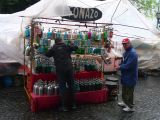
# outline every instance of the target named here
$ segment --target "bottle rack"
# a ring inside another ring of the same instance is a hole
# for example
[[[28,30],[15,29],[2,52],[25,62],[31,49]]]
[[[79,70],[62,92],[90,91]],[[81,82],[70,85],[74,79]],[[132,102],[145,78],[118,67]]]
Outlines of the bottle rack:
[[[99,61],[101,58],[101,54],[105,51],[103,51],[102,47],[105,43],[107,39],[107,34],[105,31],[102,35],[101,33],[96,39],[96,34],[92,39],[90,32],[84,34],[86,35],[82,36],[81,34],[81,33],[70,36],[70,40],[67,39],[67,35],[69,38],[69,33],[68,36],[65,31],[63,35],[64,36],[66,44],[69,44],[74,38],[78,39],[74,41],[74,45],[79,43],[76,41],[80,41],[80,49],[82,50],[76,51],[77,52],[72,55],[72,60],[75,71],[75,87],[77,91],[76,96],[76,100],[80,103],[98,103],[107,101],[108,97],[108,91],[105,87],[104,89],[102,78],[103,76],[102,69],[103,71],[102,64],[97,65],[97,60]],[[25,86],[24,86],[30,102],[31,104],[31,109],[34,113],[35,112],[42,109],[48,109],[48,108],[57,106],[59,102],[59,95],[57,94],[52,94],[50,95],[40,93],[42,92],[37,93],[33,88],[36,83],[39,79],[48,83],[55,81],[56,81],[55,66],[54,68],[53,60],[48,60],[43,56],[38,55],[38,53],[45,53],[49,48],[49,47],[53,41],[51,39],[55,37],[56,36],[62,36],[61,31],[58,31],[55,35],[55,31],[52,31],[49,29],[48,33],[43,33],[43,29],[39,29],[39,27],[37,23],[41,23],[43,22],[32,21],[31,26],[26,28],[26,38],[27,40],[23,42],[27,45],[27,47],[24,45],[25,48],[30,47],[28,54],[30,51],[29,58],[30,63],[27,68],[31,69],[27,72],[27,79],[25,82]],[[91,39],[98,40],[91,45]],[[93,47],[97,47],[96,51],[92,49]],[[45,86],[41,83],[40,87],[44,87]],[[82,38],[83,38],[85,40],[81,40]],[[38,49],[34,48],[38,47]],[[24,65],[26,65],[25,62]],[[102,39],[101,41],[99,40]],[[24,62],[26,61],[25,59]]]

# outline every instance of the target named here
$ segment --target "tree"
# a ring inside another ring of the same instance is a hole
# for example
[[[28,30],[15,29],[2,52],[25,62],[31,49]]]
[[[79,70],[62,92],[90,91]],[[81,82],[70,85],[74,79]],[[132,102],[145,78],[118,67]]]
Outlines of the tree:
[[[157,10],[158,5],[158,1],[156,0],[130,0],[130,1],[133,5],[137,7],[138,10],[146,16],[151,18],[155,17]]]

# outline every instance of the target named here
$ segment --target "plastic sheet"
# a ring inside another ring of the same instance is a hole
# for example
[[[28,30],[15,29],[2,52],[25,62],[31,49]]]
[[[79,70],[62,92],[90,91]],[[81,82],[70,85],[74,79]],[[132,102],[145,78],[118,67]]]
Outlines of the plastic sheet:
[[[128,0],[121,0],[121,1],[113,17],[113,14],[118,4],[119,0],[96,1],[94,0],[80,0],[82,1],[76,0],[42,0],[37,3],[23,11],[17,13],[11,14],[6,14],[4,15],[0,14],[0,51],[0,56],[7,59],[0,59],[0,60],[4,62],[11,61],[15,61],[23,64],[23,36],[24,28],[31,23],[32,18],[39,17],[45,17],[62,16],[71,14],[68,6],[83,7],[88,8],[95,7],[102,11],[103,14],[101,19],[100,19],[95,22],[108,23],[113,23],[113,41],[120,43],[124,36],[128,36],[133,40],[138,37],[142,43],[136,42],[140,45],[152,45],[155,39],[160,40],[159,35],[160,37],[160,32],[157,30],[155,28],[150,21],[143,16]],[[144,48],[139,51],[143,51],[143,54],[138,53],[140,57],[139,62],[140,68],[155,68],[159,67],[159,55],[158,51],[160,47],[155,44],[154,43],[153,48],[146,52]],[[74,27],[72,26],[61,26],[63,27],[73,29],[77,28],[83,30],[84,28],[74,25],[78,23],[73,22]],[[114,50],[111,52],[116,56],[122,56],[122,51]],[[22,19],[18,16],[28,16],[29,18]],[[151,42],[143,43],[144,39]],[[123,47],[118,44],[118,49]],[[60,25],[54,25],[56,27]],[[151,54],[145,54],[148,52]],[[84,29],[89,29],[88,27]],[[153,52],[149,52],[151,50]]]

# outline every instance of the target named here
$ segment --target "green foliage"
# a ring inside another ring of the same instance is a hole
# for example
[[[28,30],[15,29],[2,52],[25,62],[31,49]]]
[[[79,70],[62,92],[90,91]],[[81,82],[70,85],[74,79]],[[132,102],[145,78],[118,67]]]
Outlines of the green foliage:
[[[156,0],[130,0],[132,4],[134,4],[138,9],[138,10],[146,16],[151,18],[155,17],[157,11],[158,3],[157,5],[158,1]]]

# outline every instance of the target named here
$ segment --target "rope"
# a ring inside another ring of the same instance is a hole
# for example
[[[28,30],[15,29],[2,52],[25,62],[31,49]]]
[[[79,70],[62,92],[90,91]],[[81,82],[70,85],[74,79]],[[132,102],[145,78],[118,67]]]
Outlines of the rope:
[[[111,18],[111,22],[112,24],[112,20],[114,16],[114,15],[116,12],[120,4],[121,0],[120,0],[113,14]]]

